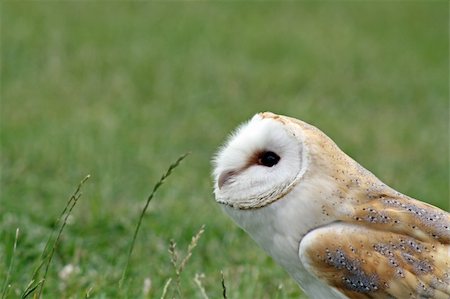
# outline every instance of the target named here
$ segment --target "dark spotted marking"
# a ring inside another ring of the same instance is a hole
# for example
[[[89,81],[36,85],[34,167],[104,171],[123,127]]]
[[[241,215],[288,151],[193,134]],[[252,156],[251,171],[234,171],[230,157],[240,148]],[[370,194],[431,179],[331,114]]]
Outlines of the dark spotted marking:
[[[346,276],[342,278],[344,283],[348,289],[359,293],[368,293],[376,291],[379,289],[378,283],[378,279],[376,275],[367,275],[363,272],[362,272],[357,275],[353,274]]]
[[[439,235],[435,233],[431,233],[432,237],[437,239],[440,237],[446,238],[450,238],[450,223],[446,216],[443,212],[438,212],[434,210],[430,210],[417,206],[413,203],[404,203],[398,200],[392,199],[383,199],[383,203],[387,206],[396,207],[408,212],[418,218],[425,226],[430,227],[436,230]]]
[[[334,267],[340,270],[345,269],[347,273],[342,278],[342,280],[347,289],[360,293],[368,293],[376,291],[380,288],[380,282],[378,276],[375,274],[368,274],[364,272],[361,268],[359,260],[351,259],[340,249],[333,251],[327,249],[325,262],[329,265]]]
[[[433,269],[433,267],[428,261],[424,260],[419,260],[415,258],[411,255],[407,253],[403,252],[402,255],[402,259],[403,257],[404,261],[411,265],[412,267],[413,272],[418,275],[423,275],[428,273],[432,273]]]

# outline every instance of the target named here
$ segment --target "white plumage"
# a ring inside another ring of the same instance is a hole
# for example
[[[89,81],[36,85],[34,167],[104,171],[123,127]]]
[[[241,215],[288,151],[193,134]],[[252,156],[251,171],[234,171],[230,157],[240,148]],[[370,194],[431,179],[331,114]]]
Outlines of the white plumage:
[[[345,154],[320,130],[299,120],[267,112],[255,115],[249,122],[239,127],[220,150],[214,161],[215,197],[228,215],[241,227],[298,282],[302,289],[312,298],[442,298],[450,298],[450,214],[437,208],[410,198],[390,188]]]

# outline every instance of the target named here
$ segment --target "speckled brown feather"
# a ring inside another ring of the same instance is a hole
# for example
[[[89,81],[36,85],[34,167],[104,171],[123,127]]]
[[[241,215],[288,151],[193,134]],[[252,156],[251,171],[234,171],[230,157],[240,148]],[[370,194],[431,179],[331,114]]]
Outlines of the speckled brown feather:
[[[450,298],[450,273],[449,248],[435,241],[430,243],[418,241],[417,239],[394,233],[345,224],[335,224],[325,228],[319,228],[303,253],[302,260],[306,262],[311,272],[350,298]]]

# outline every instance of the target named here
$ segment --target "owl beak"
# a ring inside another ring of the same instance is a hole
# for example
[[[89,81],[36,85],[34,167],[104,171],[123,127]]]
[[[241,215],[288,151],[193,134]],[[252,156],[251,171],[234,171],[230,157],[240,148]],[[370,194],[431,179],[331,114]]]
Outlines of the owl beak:
[[[236,171],[230,170],[226,171],[225,171],[220,174],[217,183],[218,181],[218,185],[219,189],[223,189],[222,188],[236,173]]]

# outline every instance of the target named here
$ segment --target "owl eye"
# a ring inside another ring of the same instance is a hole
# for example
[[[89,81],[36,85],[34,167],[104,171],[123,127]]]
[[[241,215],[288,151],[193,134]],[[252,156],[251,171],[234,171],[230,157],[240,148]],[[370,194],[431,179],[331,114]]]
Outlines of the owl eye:
[[[258,160],[258,164],[261,165],[268,167],[271,167],[275,165],[279,162],[280,158],[277,154],[271,151],[265,151],[260,154]]]

